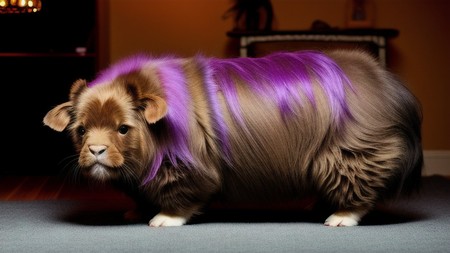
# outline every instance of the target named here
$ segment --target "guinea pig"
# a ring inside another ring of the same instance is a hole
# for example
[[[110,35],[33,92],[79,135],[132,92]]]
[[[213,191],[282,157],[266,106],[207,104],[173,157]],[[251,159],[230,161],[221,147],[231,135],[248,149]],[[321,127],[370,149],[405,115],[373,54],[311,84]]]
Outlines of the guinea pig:
[[[216,195],[227,201],[256,201],[293,200],[309,194],[316,194],[333,208],[324,223],[328,226],[354,226],[381,201],[412,193],[419,189],[423,162],[421,139],[422,112],[419,101],[399,78],[379,64],[374,56],[359,50],[277,52],[259,58],[213,58],[200,55],[184,58],[173,56],[156,57],[145,54],[137,54],[121,60],[107,68],[90,82],[79,78],[70,89],[69,101],[56,106],[45,115],[43,124],[59,132],[68,131],[72,139],[77,156],[76,169],[87,178],[103,182],[112,182],[122,186],[124,191],[135,197],[138,203],[156,208],[158,213],[148,222],[153,227],[185,225]]]

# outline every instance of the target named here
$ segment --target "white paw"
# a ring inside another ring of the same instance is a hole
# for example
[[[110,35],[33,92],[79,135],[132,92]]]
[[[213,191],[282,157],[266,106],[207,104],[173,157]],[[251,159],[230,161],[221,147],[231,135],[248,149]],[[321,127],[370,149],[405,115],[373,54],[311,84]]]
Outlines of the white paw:
[[[149,221],[149,226],[153,227],[157,227],[176,226],[181,226],[185,224],[187,220],[186,218],[178,216],[170,216],[163,214],[160,213],[156,215]]]
[[[328,226],[337,227],[354,226],[358,225],[359,221],[360,221],[361,215],[357,213],[347,212],[336,212],[330,216],[326,219],[324,225]]]

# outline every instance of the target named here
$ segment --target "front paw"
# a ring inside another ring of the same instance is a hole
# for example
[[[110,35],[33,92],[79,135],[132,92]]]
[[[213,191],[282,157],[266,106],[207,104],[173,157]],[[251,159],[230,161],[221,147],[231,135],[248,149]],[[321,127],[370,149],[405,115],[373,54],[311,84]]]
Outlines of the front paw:
[[[180,226],[184,225],[187,221],[188,220],[184,217],[178,216],[171,216],[161,213],[160,213],[155,216],[149,221],[149,226],[152,227],[157,227],[176,226]]]
[[[354,226],[358,225],[358,220],[355,218],[351,216],[342,216],[333,214],[327,218],[324,224],[324,225],[334,227],[341,227]]]
[[[361,219],[367,212],[366,210],[354,210],[352,211],[338,211],[328,217],[325,222],[324,225],[334,227],[345,227],[354,226],[358,225],[358,224]]]

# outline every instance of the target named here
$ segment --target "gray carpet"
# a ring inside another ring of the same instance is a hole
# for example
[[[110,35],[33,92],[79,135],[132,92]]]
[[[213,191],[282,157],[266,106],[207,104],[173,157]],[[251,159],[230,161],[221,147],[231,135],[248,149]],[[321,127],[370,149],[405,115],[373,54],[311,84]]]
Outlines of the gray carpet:
[[[130,207],[113,200],[93,201],[16,201],[0,202],[0,252],[162,252],[166,253],[175,252],[234,252],[369,252],[450,252],[450,180],[437,176],[424,178],[423,189],[420,195],[412,199],[398,201],[384,206],[374,211],[365,218],[360,226],[339,228],[326,227],[322,225],[323,214],[310,211],[297,211],[279,210],[247,210],[215,209],[199,217],[192,223],[183,227],[160,228],[150,228],[144,223],[126,224],[121,219],[122,211]]]

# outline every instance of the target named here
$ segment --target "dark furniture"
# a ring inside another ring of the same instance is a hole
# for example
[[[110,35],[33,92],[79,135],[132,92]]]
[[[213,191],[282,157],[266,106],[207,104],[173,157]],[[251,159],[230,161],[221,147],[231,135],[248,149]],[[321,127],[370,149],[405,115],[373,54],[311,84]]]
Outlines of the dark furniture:
[[[26,14],[0,14],[0,24],[2,24],[2,38],[0,42],[0,80],[2,87],[0,111],[2,118],[1,131],[3,135],[2,142],[3,146],[2,157],[3,166],[0,167],[0,175],[53,175],[60,174],[64,170],[74,152],[71,142],[67,135],[58,133],[43,125],[42,121],[47,111],[57,104],[67,101],[71,84],[79,78],[92,79],[97,71],[96,28],[96,1],[84,1],[74,4],[70,1],[52,0],[42,1],[42,12]]]

